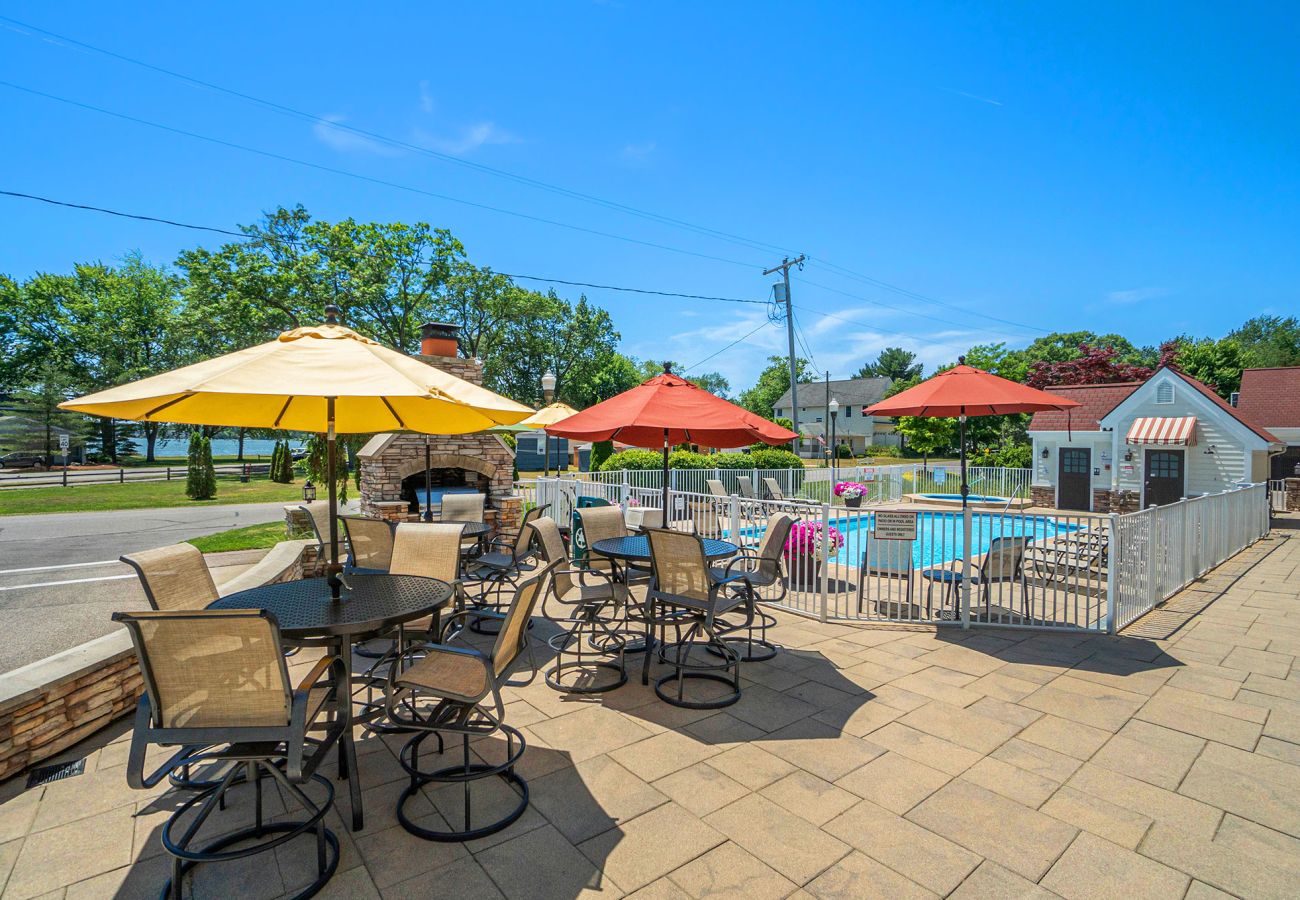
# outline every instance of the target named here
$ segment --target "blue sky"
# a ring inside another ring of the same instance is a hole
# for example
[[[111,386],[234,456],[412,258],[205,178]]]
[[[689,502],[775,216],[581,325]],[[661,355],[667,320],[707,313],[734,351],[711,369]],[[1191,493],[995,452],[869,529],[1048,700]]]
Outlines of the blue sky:
[[[223,227],[255,220],[263,209],[300,203],[322,219],[424,220],[453,229],[476,262],[509,272],[763,301],[773,279],[760,273],[786,250],[813,258],[795,280],[796,316],[818,367],[843,377],[890,343],[909,347],[933,366],[975,342],[1026,343],[1042,331],[1093,328],[1151,343],[1180,332],[1218,335],[1258,312],[1295,312],[1300,271],[1300,65],[1300,9],[1291,4],[969,4],[555,3],[547,4],[6,4],[0,15],[156,65],[421,147],[746,239],[739,243],[611,209],[295,118],[0,22],[0,81],[370,178],[630,238],[626,241],[524,219],[202,142],[0,86],[0,188]],[[743,388],[786,339],[761,307],[587,291],[616,317],[627,353],[691,365],[756,329],[746,340],[706,363]],[[0,270],[20,278],[138,249],[158,263],[215,237],[0,198]]]

